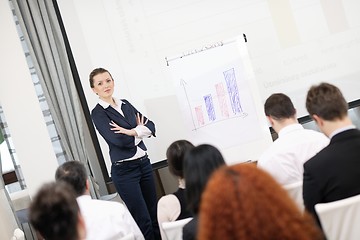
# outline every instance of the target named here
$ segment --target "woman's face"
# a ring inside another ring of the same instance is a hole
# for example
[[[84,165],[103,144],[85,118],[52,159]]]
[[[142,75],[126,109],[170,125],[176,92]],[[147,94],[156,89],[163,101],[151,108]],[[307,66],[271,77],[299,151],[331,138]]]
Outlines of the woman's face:
[[[91,89],[102,99],[107,99],[111,98],[114,90],[114,82],[109,73],[108,72],[104,72],[96,75],[93,77],[94,85],[95,86]]]

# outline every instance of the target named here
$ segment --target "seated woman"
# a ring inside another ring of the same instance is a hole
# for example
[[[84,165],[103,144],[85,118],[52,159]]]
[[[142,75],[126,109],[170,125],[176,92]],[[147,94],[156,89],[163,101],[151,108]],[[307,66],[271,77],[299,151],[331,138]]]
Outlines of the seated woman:
[[[193,215],[186,209],[185,192],[185,185],[183,171],[183,161],[185,153],[194,147],[193,144],[186,140],[179,140],[172,143],[168,148],[166,154],[169,170],[171,174],[178,178],[179,186],[178,190],[172,194],[169,194],[160,198],[158,202],[158,208],[157,213],[162,239],[167,239],[162,228],[162,223],[167,222],[174,221],[190,217]]]
[[[229,239],[238,239],[257,240],[267,239],[298,240],[309,240],[324,239],[324,237],[315,223],[314,219],[307,213],[303,214],[281,186],[268,174],[262,170],[251,164],[239,164],[234,166],[224,167],[215,172],[209,181],[202,197],[199,221],[199,240],[216,239],[226,240]]]
[[[184,162],[184,172],[186,191],[186,197],[188,208],[194,214],[194,218],[188,223],[184,226],[183,231],[183,240],[191,240],[196,239],[197,232],[198,218],[198,214],[200,203],[201,195],[206,185],[208,180],[213,172],[225,164],[224,159],[219,150],[213,146],[205,144],[196,147],[192,149],[185,155]],[[220,238],[208,238],[211,239],[222,239]]]

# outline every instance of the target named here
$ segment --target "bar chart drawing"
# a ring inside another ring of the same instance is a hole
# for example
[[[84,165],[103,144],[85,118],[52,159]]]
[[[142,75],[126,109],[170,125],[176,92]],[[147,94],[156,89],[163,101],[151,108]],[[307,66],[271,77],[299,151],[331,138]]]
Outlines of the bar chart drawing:
[[[210,121],[214,121],[216,120],[216,116],[214,106],[213,100],[211,94],[204,96],[204,100],[207,111],[207,114]]]
[[[173,80],[177,102],[165,107],[171,110],[177,108],[181,116],[174,115],[174,121],[179,120],[177,124],[170,124],[182,129],[182,138],[190,140],[194,144],[210,144],[234,154],[235,159],[239,159],[239,153],[252,152],[257,154],[263,141],[267,144],[272,142],[265,116],[262,110],[262,106],[252,67],[245,43],[241,37],[234,39],[229,39],[222,45],[194,53],[185,57],[176,58],[170,62],[169,67]]]
[[[236,82],[236,78],[234,68],[228,70],[223,73],[227,86],[228,91],[230,98],[231,106],[234,114],[237,114],[242,112],[238,88]]]
[[[198,121],[198,124],[202,126],[203,125],[205,124],[204,116],[203,115],[202,106],[196,106],[195,109],[196,117]]]
[[[192,130],[196,130],[219,122],[238,117],[244,118],[249,114],[244,111],[241,102],[240,90],[237,81],[235,68],[231,67],[217,72],[215,80],[209,82],[205,80],[209,77],[201,77],[188,83],[181,78],[180,84],[183,90],[183,94],[187,102],[188,110],[191,116],[193,127],[192,125]]]
[[[217,97],[218,97],[219,104],[221,112],[221,116],[226,117],[226,118],[229,117],[229,113],[228,108],[226,101],[226,94],[224,89],[224,85],[221,83],[219,83],[215,85]]]

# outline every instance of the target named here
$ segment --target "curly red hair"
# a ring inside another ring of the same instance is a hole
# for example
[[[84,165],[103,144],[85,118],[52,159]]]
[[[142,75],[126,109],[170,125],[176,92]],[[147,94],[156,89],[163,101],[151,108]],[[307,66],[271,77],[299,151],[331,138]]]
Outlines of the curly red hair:
[[[312,240],[324,238],[321,232],[310,215],[306,213],[302,213],[290,198],[287,193],[269,174],[259,169],[254,164],[240,164],[236,165],[223,167],[214,173],[208,183],[201,199],[198,240],[221,239],[221,240],[234,239],[259,240],[270,239]]]

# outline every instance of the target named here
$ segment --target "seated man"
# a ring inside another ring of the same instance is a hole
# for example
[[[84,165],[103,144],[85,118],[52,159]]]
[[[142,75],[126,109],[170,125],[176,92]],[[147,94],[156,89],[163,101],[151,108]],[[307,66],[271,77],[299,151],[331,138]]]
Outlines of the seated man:
[[[352,123],[348,115],[348,105],[341,92],[336,86],[326,83],[321,83],[320,85],[312,86],[308,92],[306,102],[306,107],[310,115],[314,120],[322,132],[330,138],[330,144],[308,161],[304,165],[303,194],[305,208],[316,217],[319,223],[314,207],[318,203],[325,203],[343,199],[360,194],[360,132]]]
[[[134,233],[135,239],[140,240],[144,239],[144,238],[139,228],[130,213],[122,203],[92,199],[89,193],[89,183],[87,177],[86,170],[83,164],[78,161],[69,161],[58,167],[55,175],[56,181],[64,181],[71,185],[74,189],[77,195],[77,200],[85,221],[87,232],[87,240],[94,239],[93,240],[118,239],[131,233]]]
[[[296,116],[296,111],[291,100],[287,95],[281,93],[277,93],[271,95],[266,101],[264,106],[265,114],[273,129],[278,133],[278,137],[270,147],[263,153],[258,162],[258,166],[272,175],[276,179],[279,184],[284,185],[303,181],[303,164],[312,157],[329,143],[329,139],[322,133],[312,130],[304,129],[302,125],[298,123]]]
[[[44,238],[47,240],[61,240],[65,239],[70,240],[78,240],[85,239],[86,235],[85,224],[78,206],[73,189],[65,183],[48,183],[41,188],[34,197],[29,209],[29,221],[35,229],[40,237]]]

